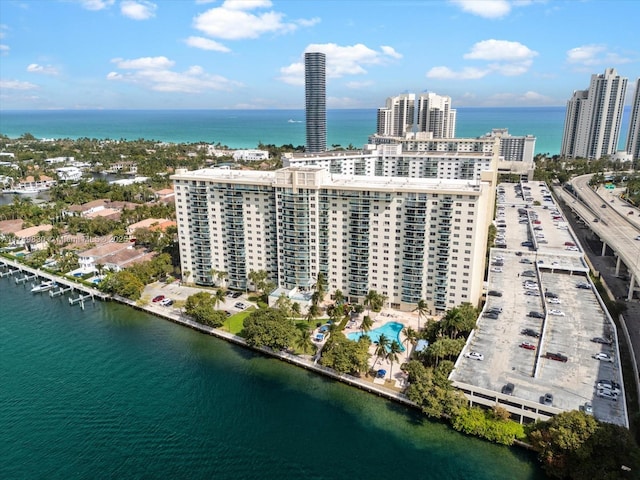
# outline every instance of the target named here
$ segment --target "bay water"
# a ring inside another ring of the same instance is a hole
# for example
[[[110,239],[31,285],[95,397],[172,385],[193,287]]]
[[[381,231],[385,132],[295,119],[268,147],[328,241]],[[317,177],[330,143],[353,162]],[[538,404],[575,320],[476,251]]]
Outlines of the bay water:
[[[389,478],[490,480],[544,479],[533,455],[520,449],[498,446],[457,433],[444,424],[427,420],[415,411],[278,361],[116,303],[87,303],[85,310],[70,306],[66,298],[51,299],[47,294],[30,294],[30,286],[16,285],[12,277],[0,279],[0,479],[82,479],[91,478],[146,479],[372,479]]]

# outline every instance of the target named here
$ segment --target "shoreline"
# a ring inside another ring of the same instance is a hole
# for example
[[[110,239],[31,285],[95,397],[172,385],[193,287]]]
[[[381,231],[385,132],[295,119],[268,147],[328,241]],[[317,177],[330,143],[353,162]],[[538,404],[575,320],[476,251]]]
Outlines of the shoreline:
[[[153,308],[153,305],[139,305],[134,301],[118,296],[110,296],[80,283],[75,283],[68,278],[55,275],[24,265],[17,261],[4,257],[0,257],[0,263],[11,268],[37,275],[41,278],[45,278],[91,295],[91,299],[97,298],[103,301],[114,301],[174,323],[197,331],[204,334],[210,335],[256,352],[260,353],[314,372],[387,399],[416,409],[420,407],[405,396],[405,395],[347,374],[340,374],[328,368],[317,364],[300,356],[284,352],[278,352],[266,347],[255,347],[248,345],[243,338],[223,330],[203,325],[170,310],[161,310]]]

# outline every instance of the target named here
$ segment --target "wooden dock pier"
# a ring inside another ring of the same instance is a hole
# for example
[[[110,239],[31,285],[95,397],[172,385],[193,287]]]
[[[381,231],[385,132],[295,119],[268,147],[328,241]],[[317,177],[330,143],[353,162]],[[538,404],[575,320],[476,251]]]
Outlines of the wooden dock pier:
[[[66,287],[68,288],[61,287],[60,290],[55,291],[50,289],[49,294],[50,298],[54,298],[64,294],[65,293],[74,291],[74,287]]]
[[[25,277],[21,278],[16,278],[15,281],[16,285],[18,285],[34,279],[38,278],[38,276],[37,274],[34,274],[30,275],[26,275]]]

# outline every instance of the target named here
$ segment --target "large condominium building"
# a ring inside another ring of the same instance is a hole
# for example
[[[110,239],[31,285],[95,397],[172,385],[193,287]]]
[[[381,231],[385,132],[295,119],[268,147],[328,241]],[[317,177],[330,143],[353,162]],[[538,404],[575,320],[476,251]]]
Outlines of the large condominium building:
[[[434,138],[455,138],[456,116],[456,110],[451,108],[451,97],[447,96],[441,96],[434,93],[421,93],[418,98],[417,130],[420,132],[431,132]]]
[[[320,167],[289,167],[273,172],[208,169],[193,171],[179,169],[174,177],[180,250],[183,273],[198,285],[214,284],[214,271],[226,271],[228,286],[244,290],[247,286],[247,275],[252,270],[265,270],[281,289],[311,291],[319,272],[323,272],[327,277],[330,290],[340,289],[351,301],[361,301],[371,289],[387,296],[391,307],[409,310],[422,298],[435,314],[463,302],[478,303],[482,290],[488,229],[494,204],[495,171],[483,171],[477,180],[454,180],[387,177],[370,177],[334,174]]]
[[[574,158],[580,157],[594,160],[606,155],[616,154],[627,83],[627,79],[618,75],[615,69],[609,68],[602,75],[592,74],[589,89],[575,91],[572,97],[567,103],[564,130],[561,151],[562,156]]]
[[[305,101],[306,123],[306,150],[313,153],[324,152],[326,149],[326,57],[324,53],[314,52],[305,53]]]
[[[626,151],[631,155],[634,160],[640,160],[640,78],[637,78],[630,119],[629,122],[629,128],[626,146]]]
[[[331,173],[351,175],[424,178],[476,180],[481,178],[481,171],[495,169],[495,162],[498,158],[499,139],[492,138],[485,140],[472,140],[476,148],[463,148],[461,152],[456,149],[464,144],[464,139],[455,139],[458,144],[453,151],[418,150],[413,143],[411,149],[407,149],[407,142],[373,145],[366,145],[362,151],[333,151],[320,154],[299,154],[287,153],[283,155],[283,165],[299,167],[315,165],[323,167]]]
[[[532,135],[520,136],[513,136],[508,133],[508,129],[492,129],[492,131],[478,138],[500,138],[500,154],[501,160],[533,164],[534,160],[535,147],[536,137]]]
[[[377,133],[380,135],[393,136],[403,136],[407,133],[412,132],[415,121],[415,94],[402,94],[398,96],[387,98],[385,108],[378,108],[377,125]]]

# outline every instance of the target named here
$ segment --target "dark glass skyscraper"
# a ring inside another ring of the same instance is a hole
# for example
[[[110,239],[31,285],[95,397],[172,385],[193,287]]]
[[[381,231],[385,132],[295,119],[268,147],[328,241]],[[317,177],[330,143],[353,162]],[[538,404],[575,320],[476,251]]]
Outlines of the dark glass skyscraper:
[[[326,75],[325,71],[326,63],[326,57],[324,53],[315,52],[305,53],[305,100],[306,122],[306,151],[310,153],[320,153],[326,151]]]

